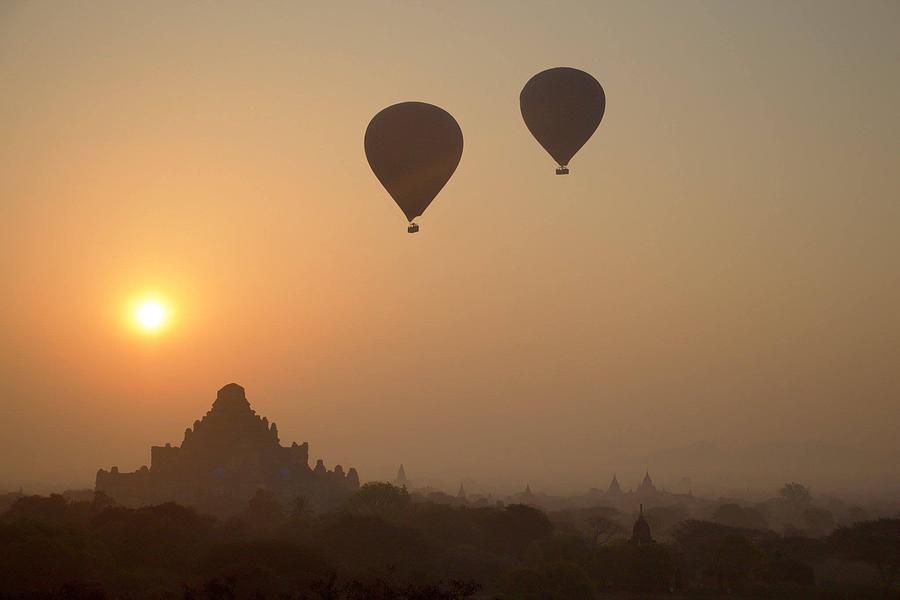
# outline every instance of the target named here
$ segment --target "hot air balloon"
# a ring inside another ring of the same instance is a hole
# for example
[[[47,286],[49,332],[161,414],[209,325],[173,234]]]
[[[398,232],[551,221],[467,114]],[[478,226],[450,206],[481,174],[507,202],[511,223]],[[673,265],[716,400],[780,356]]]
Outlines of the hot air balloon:
[[[434,105],[418,102],[404,102],[387,107],[373,117],[365,133],[364,146],[367,159],[373,172],[403,212],[410,223],[408,233],[416,233],[419,227],[413,220],[424,212],[453,174],[461,158],[463,147],[463,136],[457,121],[446,111]]]
[[[535,75],[526,83],[520,95],[520,107],[525,124],[536,139],[558,164],[556,175],[568,174],[568,162],[588,140],[600,124],[605,111],[606,100],[604,91],[600,83],[587,72],[567,67],[558,67],[543,71]]]

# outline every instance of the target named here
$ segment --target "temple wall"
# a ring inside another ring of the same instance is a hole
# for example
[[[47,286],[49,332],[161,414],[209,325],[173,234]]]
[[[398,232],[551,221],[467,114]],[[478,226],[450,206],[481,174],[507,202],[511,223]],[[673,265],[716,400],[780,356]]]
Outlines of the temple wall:
[[[155,446],[151,447],[151,469],[155,472],[162,472],[174,469],[178,464],[178,460],[181,455],[181,448],[172,446],[167,444],[166,446]]]

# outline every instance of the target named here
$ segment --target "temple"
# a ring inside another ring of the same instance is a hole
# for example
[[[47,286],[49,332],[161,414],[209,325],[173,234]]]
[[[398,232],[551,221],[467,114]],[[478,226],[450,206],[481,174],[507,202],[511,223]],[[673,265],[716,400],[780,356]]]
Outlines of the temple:
[[[615,473],[607,489],[606,494],[611,497],[621,497],[622,491],[616,475]]]
[[[180,447],[169,444],[151,447],[151,465],[129,473],[120,473],[117,467],[98,471],[95,488],[123,505],[136,506],[173,501],[213,514],[226,516],[243,510],[252,496],[260,489],[273,491],[284,503],[303,496],[315,510],[324,510],[334,506],[359,487],[359,475],[353,467],[345,473],[340,464],[327,471],[321,458],[312,469],[308,463],[308,443],[287,447],[280,444],[276,425],[253,411],[240,384],[231,383],[220,389],[210,411],[186,430]]]
[[[636,488],[623,489],[616,474],[613,475],[605,491],[599,488],[591,488],[586,496],[586,500],[592,503],[601,502],[606,505],[622,510],[637,510],[641,504],[648,507],[659,507],[677,505],[692,506],[698,503],[698,499],[694,497],[690,491],[690,481],[680,486],[688,493],[669,491],[656,485],[650,475],[649,470],[645,470],[645,474]]]
[[[402,487],[404,488],[409,487],[409,480],[407,477],[403,464],[401,464],[398,470],[398,473],[394,483],[397,487]]]
[[[653,544],[655,542],[652,536],[650,527],[643,514],[643,504],[641,504],[639,515],[633,526],[633,532],[630,541],[633,544],[640,545]]]
[[[648,471],[646,471],[645,476],[637,490],[637,494],[649,495],[653,495],[657,493],[657,489],[653,483]]]

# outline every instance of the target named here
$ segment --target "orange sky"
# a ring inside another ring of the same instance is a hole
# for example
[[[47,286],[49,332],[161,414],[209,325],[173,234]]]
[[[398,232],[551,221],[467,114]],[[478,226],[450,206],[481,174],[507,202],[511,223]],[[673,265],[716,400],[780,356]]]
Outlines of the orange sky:
[[[604,485],[614,469],[644,467],[648,453],[701,440],[734,449],[815,440],[878,457],[870,471],[816,474],[823,485],[873,481],[896,472],[900,345],[900,115],[900,6],[895,2],[461,3],[72,3],[11,1],[0,4],[0,339],[0,487],[36,481],[91,482],[97,467],[136,468],[149,460],[149,445],[181,441],[182,430],[207,410],[219,386],[241,382],[258,412],[277,422],[284,442],[310,440],[312,457],[359,468],[363,479],[387,477],[404,461],[412,474],[568,486]],[[404,219],[367,167],[361,144],[367,122],[381,108],[404,99],[431,102],[451,111],[462,127],[466,146],[459,169],[409,237]],[[584,68],[604,83],[608,104],[603,124],[562,179],[520,121],[517,94],[530,75],[557,64]],[[169,331],[155,338],[135,334],[122,316],[127,303],[147,289],[166,294],[175,310]],[[692,474],[690,464],[659,474],[664,480]]]

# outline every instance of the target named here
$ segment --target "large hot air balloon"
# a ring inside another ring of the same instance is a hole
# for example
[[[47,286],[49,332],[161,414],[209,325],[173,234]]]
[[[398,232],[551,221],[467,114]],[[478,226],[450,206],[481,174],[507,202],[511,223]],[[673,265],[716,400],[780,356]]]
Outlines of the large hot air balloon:
[[[453,174],[461,158],[463,147],[463,136],[458,123],[448,112],[434,105],[418,102],[404,102],[387,107],[373,117],[366,130],[364,144],[366,155],[373,172],[403,212],[410,223],[408,230],[412,234],[418,231],[418,225],[412,221],[423,213]]]
[[[568,174],[568,163],[592,135],[599,125],[604,114],[606,102],[604,90],[599,82],[588,73],[570,67],[558,67],[543,71],[533,76],[525,85],[520,95],[520,106],[523,118],[528,129],[541,145],[558,162],[557,175]]]

